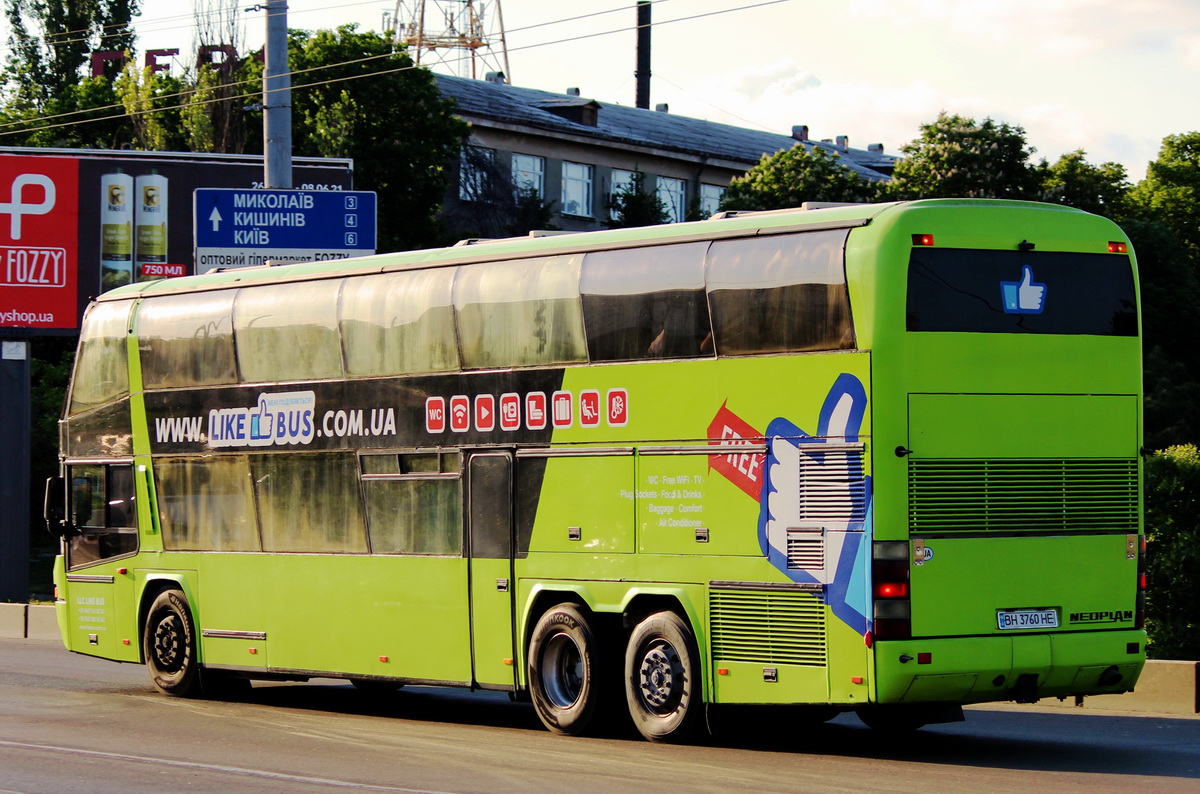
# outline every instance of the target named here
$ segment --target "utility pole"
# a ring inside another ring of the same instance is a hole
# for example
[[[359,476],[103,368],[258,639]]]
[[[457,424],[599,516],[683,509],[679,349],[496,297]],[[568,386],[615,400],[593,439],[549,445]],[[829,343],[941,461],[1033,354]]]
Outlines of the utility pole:
[[[30,531],[31,403],[30,345],[28,339],[6,338],[0,341],[0,391],[6,408],[0,415],[0,501],[4,506],[4,527],[0,529],[0,601],[28,601],[29,594]]]
[[[636,88],[635,106],[644,109],[650,109],[651,55],[651,3],[647,0],[638,0],[637,7],[636,72],[635,70]]]
[[[292,176],[291,88],[288,57],[287,20],[287,0],[266,0],[264,7],[266,11],[266,32],[263,107],[265,152],[264,175],[264,187],[271,189],[289,189],[293,187]]]

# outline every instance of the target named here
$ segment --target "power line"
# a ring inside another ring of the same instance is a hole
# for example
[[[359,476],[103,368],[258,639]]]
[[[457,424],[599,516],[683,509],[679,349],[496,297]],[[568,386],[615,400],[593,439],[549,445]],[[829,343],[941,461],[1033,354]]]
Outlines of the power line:
[[[235,95],[128,112],[123,103],[98,107],[30,120],[8,122],[0,125],[0,136],[22,132],[33,132],[101,121],[127,116],[139,116],[179,109],[191,106],[211,104],[261,96],[265,98],[271,92],[255,91]],[[749,5],[680,17],[653,23],[661,26],[785,3],[791,0],[763,0]],[[556,40],[536,43],[513,48],[520,51],[552,46],[627,32],[636,29],[636,25],[609,30],[578,35]],[[412,65],[291,86],[292,91],[365,78],[397,73],[423,67]],[[372,56],[290,72],[291,76],[388,58],[398,54],[394,52]],[[82,119],[38,126],[26,126],[20,129],[4,130],[35,122],[95,113],[119,108],[123,111],[98,118]],[[167,99],[194,94],[194,89],[153,97],[151,101]],[[557,21],[566,22],[609,12],[597,12]],[[221,87],[232,87],[250,84],[250,79],[225,84]],[[555,23],[540,23],[537,27]]]

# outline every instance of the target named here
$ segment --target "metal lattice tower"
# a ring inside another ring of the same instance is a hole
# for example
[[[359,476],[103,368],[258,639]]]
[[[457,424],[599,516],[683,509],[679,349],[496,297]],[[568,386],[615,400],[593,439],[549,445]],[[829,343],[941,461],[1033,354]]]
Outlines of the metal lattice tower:
[[[397,0],[390,22],[396,42],[405,45],[416,64],[431,67],[441,63],[453,73],[477,79],[491,72],[502,73],[508,83],[510,74],[500,0],[492,0],[487,4],[473,0]]]

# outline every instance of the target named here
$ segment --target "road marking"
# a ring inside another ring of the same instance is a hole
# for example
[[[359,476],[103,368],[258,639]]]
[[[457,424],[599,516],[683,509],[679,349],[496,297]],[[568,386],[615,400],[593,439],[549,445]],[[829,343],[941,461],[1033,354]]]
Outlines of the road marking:
[[[128,761],[171,767],[211,771],[281,781],[374,791],[395,792],[399,794],[449,794],[432,790],[374,785],[355,782],[266,771],[214,764],[199,763],[117,753],[0,740],[0,747],[5,747],[54,753],[63,753],[95,758]]]

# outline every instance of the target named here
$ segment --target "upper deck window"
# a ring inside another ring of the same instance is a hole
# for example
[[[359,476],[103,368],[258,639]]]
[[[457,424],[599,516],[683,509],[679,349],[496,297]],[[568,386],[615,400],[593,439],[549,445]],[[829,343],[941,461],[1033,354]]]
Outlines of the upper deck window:
[[[581,286],[589,352],[592,362],[654,358],[682,358],[712,355],[711,332],[704,290],[704,258],[708,242],[661,246],[647,249],[628,249],[590,253],[584,259]]]
[[[347,373],[349,377],[390,375],[456,370],[459,365],[452,296],[453,267],[435,270],[413,271],[350,278],[345,281],[341,299],[340,319]]]
[[[150,298],[139,309],[137,327],[144,385],[147,389],[231,383],[236,382],[232,324],[233,291],[195,295],[173,295]]]
[[[741,355],[761,353],[853,349],[855,341],[844,269],[844,246],[848,231],[842,229],[714,242],[708,254],[707,280],[718,355]]]
[[[342,376],[342,360],[337,318],[338,281],[315,281],[258,286],[239,290],[234,305],[234,330],[239,368],[242,382],[259,382],[337,378]]]
[[[127,335],[131,301],[93,304],[84,320],[76,363],[72,380],[69,414],[73,415],[114,401],[129,394]]]
[[[1136,286],[1129,256],[1108,254],[917,248],[911,254],[908,276],[907,325],[908,331],[930,331],[1137,336]]]
[[[587,361],[579,289],[580,256],[576,255],[480,264],[460,268],[454,289],[463,368],[478,368],[540,365]]]

